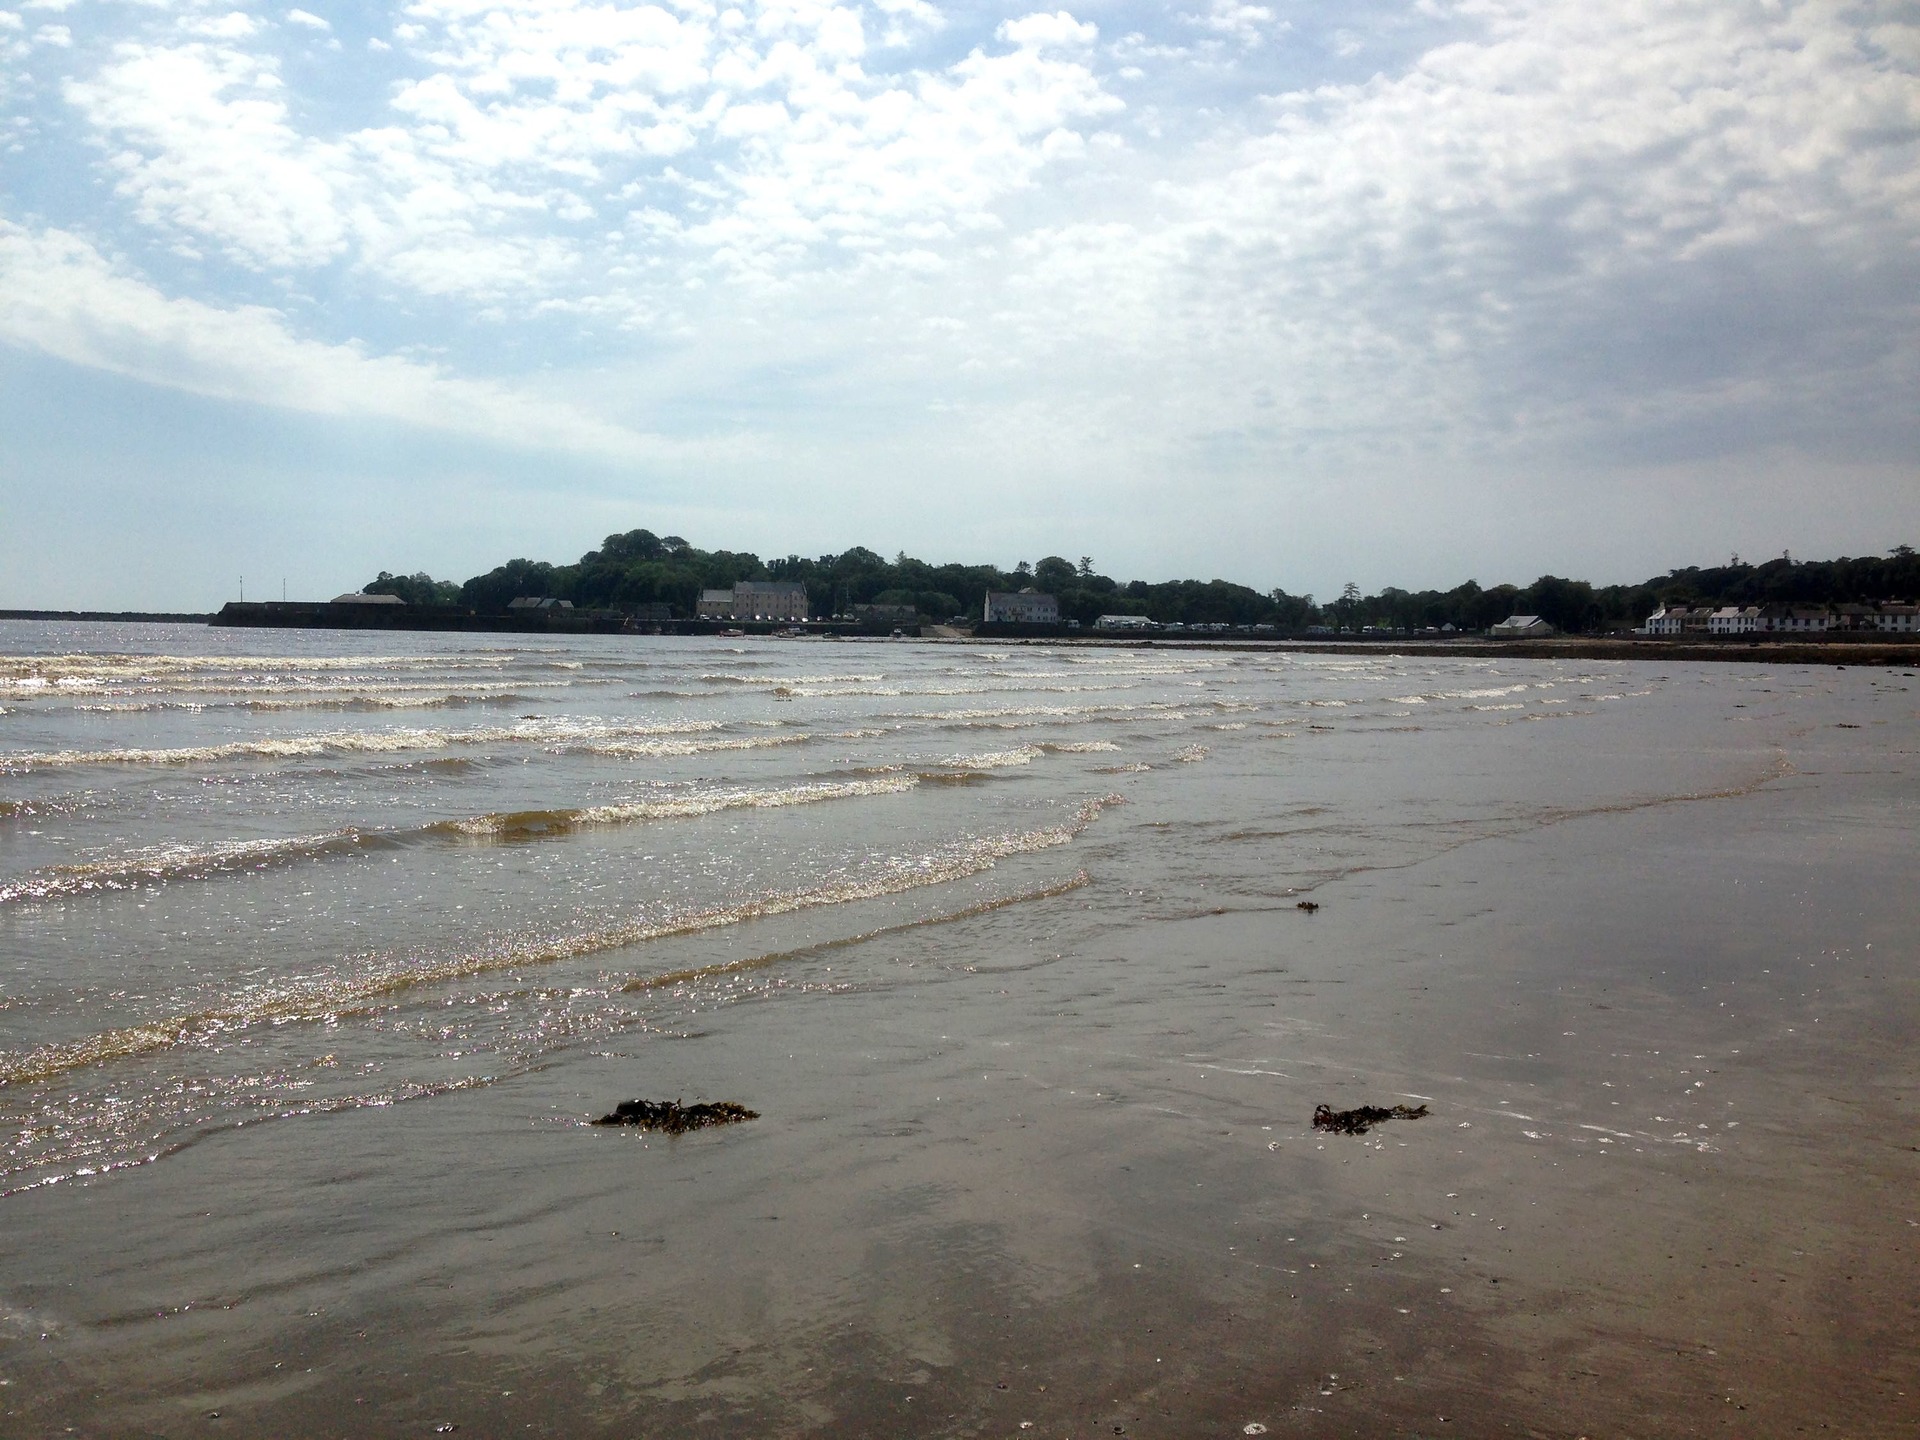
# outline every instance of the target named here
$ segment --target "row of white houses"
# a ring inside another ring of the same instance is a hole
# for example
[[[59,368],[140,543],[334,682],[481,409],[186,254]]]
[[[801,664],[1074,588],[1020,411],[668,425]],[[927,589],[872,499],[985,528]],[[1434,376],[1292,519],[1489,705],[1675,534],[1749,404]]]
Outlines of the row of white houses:
[[[1891,602],[1873,604],[1732,606],[1710,607],[1666,606],[1654,612],[1637,632],[1645,635],[1672,636],[1687,634],[1730,635],[1864,631],[1909,634],[1920,633],[1920,606]]]

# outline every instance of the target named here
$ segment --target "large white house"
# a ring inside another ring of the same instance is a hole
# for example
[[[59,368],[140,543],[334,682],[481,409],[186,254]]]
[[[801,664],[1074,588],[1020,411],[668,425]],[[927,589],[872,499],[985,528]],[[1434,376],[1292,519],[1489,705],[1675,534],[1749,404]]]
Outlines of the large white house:
[[[1001,622],[1058,625],[1060,618],[1057,597],[1029,588],[1016,593],[988,591],[985,597],[983,618],[987,623]]]
[[[1725,606],[1714,611],[1708,618],[1708,632],[1715,635],[1732,635],[1756,633],[1760,629],[1762,614],[1759,606]]]
[[[1704,607],[1690,608],[1686,606],[1671,605],[1662,607],[1649,616],[1639,632],[1648,635],[1675,636],[1685,633],[1705,631],[1708,627],[1712,613]]]
[[[1875,618],[1875,627],[1882,631],[1902,633],[1920,633],[1920,605],[1888,603],[1879,606]]]

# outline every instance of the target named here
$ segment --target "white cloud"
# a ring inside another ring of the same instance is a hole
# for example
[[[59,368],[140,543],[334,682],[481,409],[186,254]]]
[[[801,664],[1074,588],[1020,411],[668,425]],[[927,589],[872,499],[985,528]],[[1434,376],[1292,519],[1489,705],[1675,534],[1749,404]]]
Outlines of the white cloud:
[[[1475,6],[1486,35],[1436,48],[1400,75],[1276,96],[1270,126],[1240,142],[1213,174],[1161,186],[1120,221],[1062,226],[1025,237],[1021,348],[1101,357],[1094,374],[1136,363],[1160,372],[1192,427],[1323,435],[1331,424],[1368,446],[1399,427],[1487,437],[1586,427],[1604,412],[1631,426],[1833,395],[1851,374],[1878,391],[1891,381],[1884,356],[1913,350],[1894,333],[1914,317],[1874,316],[1920,265],[1920,80],[1894,44],[1867,51],[1846,11],[1819,5],[1485,3]],[[1757,339],[1773,314],[1794,313],[1798,347]],[[1280,400],[1256,416],[1245,376],[1258,374]]]
[[[527,305],[574,298],[599,254],[554,221],[618,226],[632,194],[679,209],[674,262],[765,279],[851,263],[849,254],[923,252],[928,240],[995,227],[997,206],[1085,148],[1078,128],[1120,108],[1081,55],[1098,31],[1064,13],[1025,16],[1000,28],[1012,50],[976,49],[942,70],[870,75],[861,7],[814,0],[764,0],[739,27],[699,5],[618,7],[595,0],[416,0],[396,33],[428,70],[395,90],[385,123],[328,135],[301,128],[279,62],[235,30],[230,43],[124,44],[94,77],[68,82],[66,96],[113,146],[111,164],[143,223],[206,241],[256,268],[296,270],[347,258],[410,290]],[[655,303],[628,292],[629,313],[648,313]],[[683,157],[690,173],[670,176],[661,163]],[[914,20],[919,11],[896,4],[884,13]]]
[[[1185,17],[1189,23],[1246,46],[1253,46],[1261,43],[1269,32],[1289,28],[1283,23],[1276,27],[1274,12],[1266,6],[1247,4],[1239,0],[1214,0],[1204,14],[1190,14]]]
[[[1000,38],[1022,47],[1070,47],[1090,45],[1098,38],[1098,29],[1095,24],[1078,22],[1069,12],[1063,10],[1051,13],[1037,13],[1001,23],[997,32]]]
[[[587,415],[566,403],[539,398],[496,382],[459,378],[407,358],[372,355],[356,343],[328,344],[297,338],[278,312],[255,306],[218,307],[169,296],[112,265],[84,238],[56,230],[37,233],[0,221],[0,338],[65,360],[190,393],[329,416],[392,421],[467,435],[492,442],[629,461],[673,455],[677,447]]]
[[[307,139],[294,128],[276,65],[231,47],[197,43],[172,47],[123,46],[92,81],[68,81],[65,96],[97,129],[121,142],[108,161],[141,220],[164,231],[205,236],[246,262],[272,267],[300,267],[324,263],[343,252],[349,240],[343,202],[351,188],[348,159],[339,146]]]
[[[319,16],[302,9],[295,8],[286,12],[285,18],[290,23],[324,32],[330,32],[332,28],[331,23]]]
[[[1428,436],[1493,447],[1530,435],[1684,431],[1688,416],[1778,413],[1855,381],[1861,394],[1892,395],[1913,356],[1910,276],[1920,232],[1920,33],[1897,8],[1711,0],[1472,0],[1441,45],[1361,84],[1304,85],[1254,102],[1211,92],[1185,116],[1169,114],[1168,80],[1234,41],[1237,76],[1281,59],[1252,43],[1285,28],[1268,6],[1196,0],[1113,47],[1067,10],[984,18],[937,63],[899,58],[877,38],[894,22],[935,25],[915,7],[781,0],[724,11],[695,1],[619,6],[599,0],[414,0],[394,30],[399,87],[345,121],[305,77],[282,31],[124,44],[65,92],[102,139],[133,217],[169,242],[200,244],[278,276],[349,265],[358,286],[403,304],[449,305],[465,318],[539,320],[562,353],[591,356],[629,331],[704,345],[700,406],[722,404],[764,369],[836,375],[850,406],[882,393],[958,415],[1022,416],[1014,431],[1053,454],[1073,445],[1270,457],[1293,445],[1362,453]],[[1147,82],[1138,113],[1126,114],[1106,83],[1122,57]],[[1798,350],[1760,335],[1770,317],[1791,312]]]

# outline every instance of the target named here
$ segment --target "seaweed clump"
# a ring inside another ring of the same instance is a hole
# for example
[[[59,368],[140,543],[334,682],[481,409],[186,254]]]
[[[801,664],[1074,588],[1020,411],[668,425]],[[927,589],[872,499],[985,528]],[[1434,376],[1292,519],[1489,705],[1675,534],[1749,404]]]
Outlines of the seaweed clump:
[[[631,1100],[620,1102],[612,1112],[592,1122],[596,1125],[633,1125],[674,1135],[707,1127],[744,1122],[759,1118],[758,1113],[734,1102],[700,1102],[687,1107],[679,1101]]]
[[[1396,1105],[1390,1108],[1371,1106],[1362,1106],[1347,1110],[1336,1111],[1321,1103],[1314,1111],[1312,1125],[1314,1129],[1346,1134],[1364,1134],[1374,1125],[1388,1120],[1422,1118],[1430,1113],[1425,1103],[1418,1106]]]

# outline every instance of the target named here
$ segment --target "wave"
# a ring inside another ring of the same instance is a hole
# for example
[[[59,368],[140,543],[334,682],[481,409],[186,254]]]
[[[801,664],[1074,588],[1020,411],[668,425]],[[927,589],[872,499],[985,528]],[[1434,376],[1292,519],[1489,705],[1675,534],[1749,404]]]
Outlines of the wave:
[[[956,755],[937,760],[919,762],[960,770],[988,770],[1026,766],[1043,754],[1043,747],[1036,745],[1027,745],[1015,748],[967,755]]]
[[[379,833],[348,829],[327,834],[268,840],[224,842],[199,846],[181,845],[158,847],[103,861],[48,867],[16,881],[0,885],[0,904],[66,898],[102,891],[112,891],[177,880],[201,879],[244,870],[261,870],[303,859],[367,848],[382,842]]]
[[[779,686],[793,687],[807,685],[850,684],[881,684],[887,677],[881,674],[834,674],[791,676],[769,675],[745,675],[721,672],[702,674],[696,678],[703,683],[774,687]]]
[[[770,809],[846,798],[862,798],[904,793],[914,788],[916,777],[905,775],[847,782],[824,782],[770,790],[743,790],[703,792],[669,798],[588,807],[497,813],[466,819],[437,822],[422,828],[424,833],[471,839],[532,839],[657,820],[698,817],[740,808]]]
[[[722,752],[750,750],[811,742],[815,737],[806,733],[697,741],[644,740],[626,741],[582,741],[553,746],[560,753],[594,755],[615,758],[672,758]]]
[[[711,732],[722,727],[719,721],[692,721],[675,724],[634,726],[538,721],[516,725],[457,730],[411,728],[370,731],[334,731],[226,742],[207,746],[48,751],[0,754],[0,774],[79,765],[187,765],[241,759],[294,759],[343,754],[402,752],[412,750],[525,743],[572,748],[625,744],[628,738]],[[701,746],[717,749],[749,748],[760,741],[673,742],[673,746],[694,746],[648,751],[643,739],[634,753],[701,754]]]
[[[651,821],[699,817],[733,809],[776,808],[833,800],[903,793],[914,788],[916,777],[905,775],[860,781],[815,783],[768,790],[720,790],[618,804],[507,812],[433,822],[417,827],[385,829],[348,828],[319,834],[270,839],[158,847],[94,862],[48,867],[0,887],[0,904],[58,899],[277,868],[299,862],[378,849],[399,848],[434,840],[473,844],[522,842]]]
[[[310,710],[375,713],[399,710],[486,707],[534,703],[538,697],[513,691],[391,695],[355,693],[297,698],[261,698],[250,693],[249,698],[222,700],[145,700],[101,701],[72,705],[73,710],[80,713],[127,714],[162,712],[200,713],[231,710],[268,713]]]
[[[1084,869],[1065,879],[1007,895],[994,897],[954,911],[944,912],[783,951],[629,980],[621,986],[622,993],[636,993],[697,983],[704,980],[765,969],[781,963],[827,951],[847,948],[892,935],[975,918],[1025,903],[1066,895],[1091,883],[1092,876]]]
[[[1174,752],[1172,759],[1180,763],[1195,763],[1205,759],[1207,755],[1211,753],[1210,747],[1200,744],[1189,744]]]
[[[1125,801],[1113,794],[1084,803],[1073,818],[1057,826],[961,841],[921,855],[895,857],[864,876],[651,918],[531,940],[505,940],[474,953],[443,958],[361,956],[367,968],[356,974],[298,977],[277,986],[263,986],[225,1005],[98,1033],[81,1041],[49,1045],[16,1055],[0,1055],[0,1087],[44,1081],[75,1070],[165,1050],[206,1044],[260,1024],[326,1020],[387,1003],[404,992],[492,973],[543,966],[667,938],[687,936],[806,910],[881,898],[969,878],[1011,857],[1070,844],[1109,806]]]

